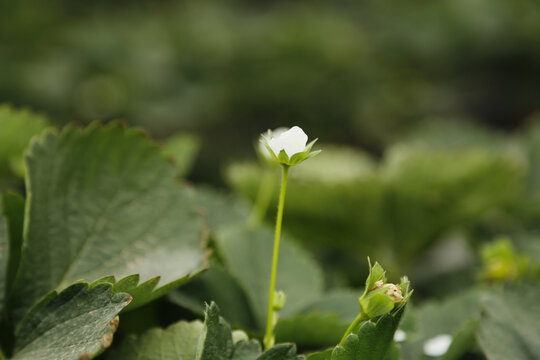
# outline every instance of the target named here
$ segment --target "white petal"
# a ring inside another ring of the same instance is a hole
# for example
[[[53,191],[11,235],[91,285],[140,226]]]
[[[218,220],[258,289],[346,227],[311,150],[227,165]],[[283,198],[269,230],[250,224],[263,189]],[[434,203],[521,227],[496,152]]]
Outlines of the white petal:
[[[271,143],[273,138],[277,137],[286,131],[287,131],[287,128],[281,127],[276,129],[271,132],[272,136],[269,135],[265,136],[268,140],[268,144],[272,149],[276,156],[278,156],[279,152],[281,149],[276,153],[276,151],[272,147],[270,143]],[[259,142],[258,147],[259,145],[259,150],[263,156],[267,157],[272,160],[271,155],[263,142]]]
[[[308,140],[307,136],[301,128],[295,125],[294,127],[276,137],[277,146],[281,149],[285,150],[290,159],[294,154],[304,151]],[[274,148],[271,149],[275,152]]]
[[[427,340],[423,345],[423,351],[425,355],[433,357],[438,357],[444,355],[448,350],[452,342],[452,336],[447,334],[441,334]]]
[[[271,149],[275,155],[276,156],[278,156],[280,152],[283,148],[281,144],[278,139],[274,138],[268,140],[268,144]]]

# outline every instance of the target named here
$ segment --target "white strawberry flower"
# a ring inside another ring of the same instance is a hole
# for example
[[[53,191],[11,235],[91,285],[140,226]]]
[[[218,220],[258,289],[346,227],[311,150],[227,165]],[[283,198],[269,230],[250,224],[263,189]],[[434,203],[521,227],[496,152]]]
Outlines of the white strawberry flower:
[[[280,133],[273,133],[269,130],[266,136],[261,134],[261,142],[266,148],[272,157],[281,164],[290,166],[298,164],[309,158],[318,154],[320,150],[310,152],[313,145],[317,140],[317,138],[308,144],[307,145],[308,137],[300,127],[295,126],[288,130]]]

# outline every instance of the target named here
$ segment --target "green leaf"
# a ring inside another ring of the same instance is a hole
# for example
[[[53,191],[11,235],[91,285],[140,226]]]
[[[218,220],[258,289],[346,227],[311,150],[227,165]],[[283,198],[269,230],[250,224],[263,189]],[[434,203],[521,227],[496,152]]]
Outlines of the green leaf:
[[[197,353],[197,347],[199,339],[203,326],[202,322],[198,321],[189,322],[181,321],[170,326],[166,329],[151,329],[140,335],[132,335],[123,340],[118,348],[114,349],[106,354],[106,359],[117,360],[129,360],[133,359],[144,360],[194,360]]]
[[[307,360],[330,360],[331,358],[332,353],[333,349],[327,349],[327,350],[319,352],[312,353],[307,356]]]
[[[256,358],[256,360],[299,360],[303,358],[296,355],[296,346],[293,344],[279,344],[264,352],[263,354]]]
[[[7,171],[20,176],[24,176],[24,170],[23,153],[30,139],[44,130],[47,126],[47,122],[44,116],[33,113],[25,109],[21,110],[12,108],[8,105],[0,105],[0,142],[0,177]]]
[[[291,344],[280,344],[263,353],[257,340],[248,341],[242,340],[234,343],[229,324],[221,317],[218,306],[213,303],[206,306],[204,325],[199,320],[189,323],[182,321],[171,326],[165,330],[157,329],[152,329],[141,335],[137,336],[133,335],[124,340],[119,347],[108,354],[107,359],[122,360],[134,359],[143,360],[297,360],[295,346]]]
[[[223,318],[219,316],[219,308],[214,302],[211,305],[207,306],[202,336],[201,341],[202,345],[199,350],[195,360],[222,360],[231,359],[234,351],[234,346],[230,326]]]
[[[185,177],[191,170],[194,164],[195,158],[200,148],[200,142],[198,138],[191,134],[177,134],[166,140],[162,145],[161,150],[164,155],[172,160],[177,170],[177,177]]]
[[[457,358],[453,354],[462,354],[470,349],[470,342],[471,328],[473,332],[475,324],[474,319],[478,318],[480,313],[480,293],[475,290],[470,290],[456,294],[442,301],[432,301],[424,303],[421,307],[409,307],[404,317],[401,329],[406,333],[406,341],[401,344],[402,356],[404,360],[432,359],[423,353],[423,346],[428,340],[440,335],[445,334],[451,335],[454,339],[447,353],[449,358]]]
[[[479,344],[488,359],[493,360],[511,359],[516,360],[530,360],[537,359],[540,352],[540,323],[537,318],[540,313],[540,290],[537,283],[527,283],[517,286],[509,287],[499,293],[491,292],[483,300],[483,314],[477,335]]]
[[[271,230],[263,227],[258,229],[234,227],[221,230],[216,235],[216,242],[225,262],[225,266],[236,279],[245,291],[259,328],[263,329],[266,322],[266,317],[270,271],[272,258],[273,240],[273,234]],[[279,261],[276,284],[276,291],[284,291],[287,297],[287,302],[279,314],[284,317],[291,316],[321,296],[323,287],[322,272],[315,262],[301,249],[284,236],[281,240]]]
[[[216,263],[212,263],[210,269],[181,288],[169,294],[168,299],[178,305],[186,308],[198,314],[202,315],[205,309],[204,304],[214,302],[220,304],[221,315],[229,322],[242,328],[252,330],[256,329],[255,321],[253,317],[253,313],[244,292],[235,279],[220,265]]]
[[[276,341],[280,342],[285,341],[293,342],[300,346],[310,347],[315,348],[323,346],[331,346],[339,342],[341,338],[350,324],[340,319],[339,315],[334,313],[326,314],[318,312],[313,312],[306,315],[298,315],[288,318],[280,319],[275,327]]]
[[[363,322],[358,329],[352,333],[347,337],[343,346],[336,346],[332,353],[331,360],[377,360],[384,359],[392,344],[394,334],[399,324],[400,319],[404,311],[404,307],[402,307],[393,314],[387,314],[379,318],[376,323],[369,321]]]
[[[250,213],[250,209],[248,205],[238,199],[239,198],[208,187],[197,187],[195,192],[196,194],[197,203],[202,207],[207,225],[212,233],[222,227],[227,227],[236,224],[240,226],[246,223]]]
[[[358,292],[340,290],[325,294],[321,297],[302,309],[298,314],[291,317],[284,318],[280,318],[275,329],[276,339],[278,342],[289,341],[303,347],[314,348],[320,348],[326,346],[332,346],[338,343],[350,324],[356,317],[359,311],[358,298],[362,295]]]
[[[203,236],[202,220],[190,191],[176,184],[176,170],[160,153],[157,147],[138,130],[128,130],[114,124],[104,127],[94,125],[82,130],[69,127],[59,134],[47,132],[32,144],[27,156],[27,192],[28,196],[21,263],[9,302],[16,322],[20,320],[24,313],[51,289],[62,289],[71,283],[80,279],[91,281],[111,275],[119,279],[137,273],[146,290],[151,291],[158,281],[165,285],[157,288],[157,295],[182,283],[183,279],[204,269],[205,254],[201,247]],[[143,299],[135,299],[135,304],[140,305],[155,296],[148,295]],[[135,279],[129,279],[131,287]],[[133,293],[139,298],[141,293]]]
[[[130,302],[131,298],[128,294],[118,294],[112,295],[112,285],[104,283],[90,285],[86,283],[81,282],[72,285],[59,293],[54,292],[50,294],[30,311],[21,323],[16,332],[16,341],[13,360],[48,360],[52,359],[65,360],[74,360],[93,357],[111,344],[113,334],[118,325],[117,314]]]

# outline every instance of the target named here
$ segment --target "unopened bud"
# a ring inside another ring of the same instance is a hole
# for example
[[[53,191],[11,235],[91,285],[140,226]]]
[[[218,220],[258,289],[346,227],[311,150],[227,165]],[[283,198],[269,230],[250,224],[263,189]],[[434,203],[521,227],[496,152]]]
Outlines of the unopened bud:
[[[387,289],[385,293],[387,295],[395,302],[399,302],[403,301],[403,298],[401,288],[397,286],[394,284],[388,283],[383,286]]]
[[[375,290],[383,287],[384,283],[383,280],[380,280],[376,281],[372,289],[370,290]]]
[[[282,309],[285,305],[286,300],[286,296],[284,292],[282,291],[276,291],[274,294],[273,304],[274,310],[278,311]]]

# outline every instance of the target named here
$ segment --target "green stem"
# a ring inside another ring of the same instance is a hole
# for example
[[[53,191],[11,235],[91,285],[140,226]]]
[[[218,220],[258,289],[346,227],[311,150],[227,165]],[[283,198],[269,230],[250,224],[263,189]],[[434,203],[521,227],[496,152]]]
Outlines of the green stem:
[[[3,353],[1,349],[0,350],[0,360],[5,360],[7,359]]]
[[[269,293],[268,310],[266,332],[264,340],[266,350],[267,349],[273,346],[273,322],[274,302],[275,286],[278,260],[281,229],[287,181],[288,171],[289,166],[283,164],[282,169],[282,177],[279,201],[276,222],[274,244]]]
[[[274,168],[270,168],[266,165],[260,184],[256,199],[254,206],[250,215],[249,221],[251,225],[257,226],[261,224],[264,218],[273,195],[275,183],[275,179]]]
[[[357,317],[355,319],[350,325],[344,334],[344,335],[339,343],[339,346],[343,346],[348,335],[351,334],[360,323],[368,319],[367,315],[362,311],[361,311]]]

